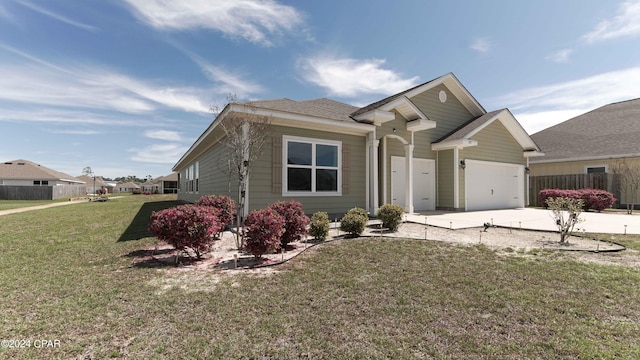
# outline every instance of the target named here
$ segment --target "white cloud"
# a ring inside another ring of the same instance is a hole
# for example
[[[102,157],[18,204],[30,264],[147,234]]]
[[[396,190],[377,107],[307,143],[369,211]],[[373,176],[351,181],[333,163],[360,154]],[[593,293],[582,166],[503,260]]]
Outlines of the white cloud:
[[[81,135],[95,135],[100,134],[100,132],[95,130],[49,130],[50,133],[59,134]]]
[[[9,19],[7,20],[12,20],[13,17],[12,16],[10,12],[4,7],[0,4],[0,18]]]
[[[209,63],[199,56],[179,47],[181,51],[186,53],[191,59],[199,65],[203,72],[211,81],[224,84],[221,86],[217,86],[216,91],[220,94],[236,94],[241,97],[261,92],[264,90],[262,86],[249,80],[243,79],[242,75],[235,74],[227,69],[213,65]]]
[[[382,68],[386,60],[378,59],[366,59],[362,60],[347,58],[338,59],[323,57],[311,58],[302,60],[300,64],[301,75],[307,81],[327,89],[332,95],[348,97],[355,97],[364,94],[393,94],[407,89],[417,84],[419,77],[404,78],[394,71]]]
[[[273,44],[267,37],[284,31],[290,32],[297,28],[302,22],[302,15],[294,7],[279,4],[272,0],[188,0],[174,1],[152,0],[126,0],[141,20],[153,27],[160,29],[185,30],[192,29],[213,29],[233,37],[240,37],[254,43],[269,46]]]
[[[521,90],[494,100],[495,103],[508,106],[528,131],[540,130],[540,126],[546,127],[610,103],[636,98],[640,92],[640,66],[596,75],[577,80]]]
[[[81,111],[52,108],[48,108],[32,109],[32,108],[16,110],[4,107],[0,114],[0,121],[11,122],[35,122],[55,124],[68,124],[97,125],[95,126],[105,125],[121,127],[141,127],[158,126],[157,121],[142,119],[134,117],[124,116],[120,113],[108,114],[100,114],[88,111]]]
[[[162,130],[148,130],[144,132],[144,136],[148,138],[163,140],[170,141],[182,141],[182,138],[179,132],[174,131]]]
[[[187,149],[189,147],[176,143],[167,143],[163,144],[155,144],[140,148],[132,148],[128,151],[135,153],[130,159],[134,161],[153,163],[167,163],[174,164]]]
[[[55,13],[51,11],[31,3],[32,2],[24,1],[18,1],[17,3],[26,7],[30,8],[30,9],[39,13],[50,17],[54,19],[65,23],[85,30],[94,31],[98,30],[96,27],[89,25],[70,19],[69,18]]]
[[[599,23],[594,30],[584,35],[583,38],[587,43],[591,43],[628,36],[640,35],[640,1],[636,0],[634,1],[627,1],[620,5],[617,15],[611,19],[604,20]]]
[[[0,63],[0,71],[3,75],[0,79],[0,100],[74,108],[91,108],[103,110],[113,110],[127,113],[136,114],[153,111],[159,106],[163,106],[191,112],[208,112],[208,107],[205,103],[205,99],[210,90],[190,87],[169,86],[136,79],[107,69],[79,64],[70,65],[66,67],[50,63],[10,47],[0,44],[1,48],[31,61],[6,64]]]
[[[481,53],[485,53],[491,50],[491,42],[486,38],[476,38],[472,43],[470,46],[471,49]]]
[[[558,63],[567,63],[569,60],[569,58],[573,51],[572,49],[562,49],[544,58],[547,60]]]

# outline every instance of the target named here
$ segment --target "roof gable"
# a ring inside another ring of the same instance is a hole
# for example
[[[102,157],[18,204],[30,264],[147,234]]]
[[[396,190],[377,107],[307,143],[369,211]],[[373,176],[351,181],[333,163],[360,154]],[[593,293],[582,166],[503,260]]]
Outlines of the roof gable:
[[[44,180],[61,181],[77,183],[82,183],[84,182],[68,174],[54,170],[30,161],[22,159],[8,161],[0,164],[0,178],[4,179],[29,180],[33,179],[36,180]]]
[[[448,73],[438,78],[429,81],[399,93],[390,96],[377,102],[368,105],[359,109],[351,114],[351,117],[357,120],[363,120],[366,114],[376,110],[390,111],[396,108],[406,119],[415,115],[419,116],[421,114],[411,114],[411,107],[415,108],[410,100],[414,97],[437,86],[442,84],[446,86],[449,90],[467,109],[472,115],[479,116],[487,112],[485,110],[452,73]]]
[[[484,129],[495,121],[500,121],[502,124],[524,150],[530,154],[541,155],[540,149],[508,109],[503,109],[490,112],[472,119],[452,131],[434,142],[432,146],[434,150],[456,147],[474,146],[478,143],[470,139]]]

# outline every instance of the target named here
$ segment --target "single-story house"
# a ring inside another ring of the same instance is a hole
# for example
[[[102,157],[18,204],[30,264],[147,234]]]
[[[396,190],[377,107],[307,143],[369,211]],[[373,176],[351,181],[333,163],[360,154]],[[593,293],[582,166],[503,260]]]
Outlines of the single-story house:
[[[548,176],[590,174],[613,174],[616,166],[623,162],[627,165],[633,167],[640,167],[640,109],[640,98],[609,104],[580,115],[534,134],[530,137],[545,151],[545,158],[531,159],[530,166],[531,176],[541,177]],[[606,191],[617,192],[616,186],[609,181]],[[618,194],[621,198],[621,203],[626,204],[630,194]],[[592,187],[588,182],[585,186]]]
[[[461,211],[523,207],[527,205],[527,169],[530,157],[544,155],[508,109],[487,112],[451,72],[450,73],[363,107],[357,107],[325,98],[303,101],[281,99],[228,104],[174,166],[172,170],[179,173],[179,200],[193,202],[205,194],[224,194],[237,198],[232,179],[224,173],[228,166],[223,130],[218,125],[228,116],[263,116],[270,120],[271,131],[268,143],[253,166],[248,182],[246,210],[262,208],[275,201],[294,199],[302,203],[307,213],[325,211],[331,214],[341,214],[354,207],[362,207],[375,214],[380,204],[391,203],[400,205],[409,213],[441,209]]]
[[[102,176],[94,176],[96,177],[85,175],[81,175],[76,177],[86,183],[86,190],[88,194],[96,194],[96,190],[104,189],[109,193],[114,193],[114,188],[113,184],[109,183],[104,180]]]
[[[49,200],[64,197],[80,196],[85,194],[85,182],[68,174],[54,170],[36,163],[22,159],[0,163],[0,199],[25,200]],[[33,187],[42,187],[40,190],[33,189]]]
[[[178,189],[178,173],[173,172],[171,174],[154,179],[153,182],[158,185],[158,192],[162,194],[176,194]]]
[[[141,193],[141,186],[133,182],[125,182],[123,183],[118,183],[115,188],[116,193]]]

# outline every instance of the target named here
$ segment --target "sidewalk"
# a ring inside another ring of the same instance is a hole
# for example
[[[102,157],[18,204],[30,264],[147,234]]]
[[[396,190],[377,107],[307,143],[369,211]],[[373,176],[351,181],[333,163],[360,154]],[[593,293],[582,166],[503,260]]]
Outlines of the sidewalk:
[[[83,202],[87,202],[86,198],[81,200],[77,200],[62,202],[43,205],[34,206],[18,208],[5,210],[0,211],[0,216],[5,215],[24,212],[29,211],[43,209],[60,206],[67,205],[75,204]]]
[[[552,216],[550,210],[529,208],[522,208],[518,209],[465,212],[408,214],[406,216],[406,220],[411,222],[453,229],[460,229],[476,227],[482,227],[484,223],[490,223],[495,226],[518,229],[550,231],[558,231]],[[576,229],[592,233],[629,234],[640,234],[640,215],[634,215],[590,212],[582,212],[579,217],[585,220],[577,224]]]

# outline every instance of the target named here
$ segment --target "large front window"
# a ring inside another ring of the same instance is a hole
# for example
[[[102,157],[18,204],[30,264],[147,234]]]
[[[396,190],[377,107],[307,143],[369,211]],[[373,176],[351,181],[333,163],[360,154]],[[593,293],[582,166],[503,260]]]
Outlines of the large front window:
[[[293,195],[315,194],[320,195],[339,195],[341,177],[340,164],[341,142],[334,141],[284,136],[283,142],[284,154],[284,176],[283,193]]]

